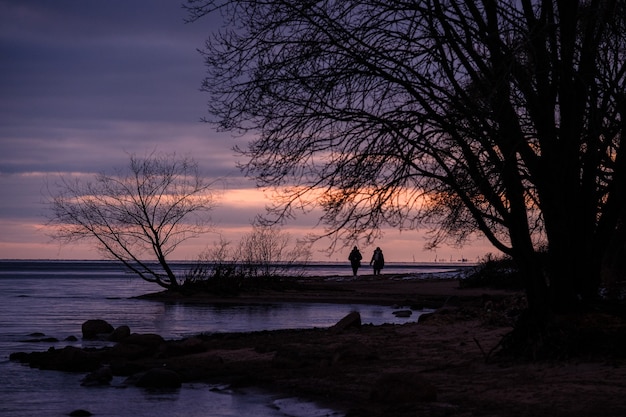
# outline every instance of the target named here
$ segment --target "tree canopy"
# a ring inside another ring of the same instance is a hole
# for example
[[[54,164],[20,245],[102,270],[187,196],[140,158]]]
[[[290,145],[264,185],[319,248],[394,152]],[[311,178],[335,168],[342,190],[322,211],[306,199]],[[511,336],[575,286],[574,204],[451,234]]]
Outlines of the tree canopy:
[[[539,0],[285,1],[188,0],[189,19],[197,20],[208,14],[222,13],[226,24],[207,41],[203,51],[208,71],[202,87],[209,95],[209,121],[226,130],[256,133],[248,148],[239,150],[248,158],[243,168],[262,185],[282,190],[273,210],[280,216],[292,216],[295,210],[321,206],[328,233],[348,240],[363,235],[373,238],[382,225],[406,228],[437,224],[433,246],[450,239],[460,244],[474,232],[480,232],[499,250],[515,259],[524,276],[529,305],[533,311],[567,310],[596,297],[604,272],[613,269],[624,248],[626,203],[625,162],[620,140],[626,127],[626,3],[615,0]],[[547,254],[547,262],[540,262],[539,252]]]

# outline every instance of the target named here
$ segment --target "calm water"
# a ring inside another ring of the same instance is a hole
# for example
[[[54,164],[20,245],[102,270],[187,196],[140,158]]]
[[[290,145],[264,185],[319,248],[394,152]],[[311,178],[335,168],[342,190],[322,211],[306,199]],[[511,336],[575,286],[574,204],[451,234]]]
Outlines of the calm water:
[[[95,388],[80,387],[80,381],[85,375],[31,369],[7,359],[10,353],[20,351],[37,351],[69,345],[86,346],[97,342],[75,342],[39,343],[27,342],[35,332],[61,340],[73,335],[80,339],[82,322],[96,318],[106,320],[114,326],[128,325],[133,332],[157,333],[166,338],[179,338],[204,332],[222,332],[321,327],[331,326],[351,311],[359,311],[365,324],[402,323],[417,319],[416,313],[409,319],[394,317],[392,308],[383,306],[302,303],[226,306],[169,304],[129,298],[137,295],[158,291],[158,287],[129,275],[114,262],[0,261],[0,416],[63,416],[76,409],[86,409],[98,416],[177,416],[194,417],[247,416],[264,417],[293,416],[314,417],[340,414],[297,399],[281,398],[258,392],[216,392],[207,383],[184,384],[182,389],[168,392],[154,392],[132,387],[116,388],[123,380],[115,378],[111,387]],[[399,264],[390,266],[386,271],[445,275],[459,269],[452,265]],[[315,264],[307,268],[304,274],[350,278],[345,264]]]

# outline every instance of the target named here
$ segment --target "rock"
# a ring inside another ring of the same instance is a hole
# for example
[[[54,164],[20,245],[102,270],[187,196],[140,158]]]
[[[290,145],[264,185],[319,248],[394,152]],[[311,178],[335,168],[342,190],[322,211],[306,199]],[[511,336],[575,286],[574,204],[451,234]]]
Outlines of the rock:
[[[20,340],[20,342],[25,343],[35,343],[44,342],[55,343],[59,341],[57,338],[53,337],[46,337],[45,333],[39,332],[35,332],[28,335],[30,338],[28,339]]]
[[[86,410],[82,409],[77,409],[68,414],[69,416],[74,417],[88,417],[93,415],[92,413]]]
[[[353,311],[348,314],[333,326],[332,325],[331,330],[337,332],[341,332],[347,329],[352,328],[361,328],[361,317],[359,312]]]
[[[164,345],[162,354],[169,356],[177,356],[188,355],[203,352],[205,349],[204,342],[199,338],[195,337],[192,337],[178,341],[171,341]]]
[[[56,369],[73,372],[90,371],[94,370],[100,365],[101,357],[97,352],[89,351],[74,347],[68,346],[57,351],[59,354],[56,361],[52,361],[53,367],[50,369]]]
[[[39,339],[38,341],[40,342],[55,343],[60,341],[57,338],[53,337],[47,337],[45,338]]]
[[[151,334],[149,333],[143,334],[134,333],[121,340],[120,343],[125,344],[131,344],[149,348],[156,348],[165,342],[163,338],[157,334]]]
[[[118,342],[126,338],[131,335],[131,332],[129,326],[124,325],[116,328],[110,335],[108,339],[114,342]]]
[[[113,326],[104,320],[98,319],[94,319],[92,320],[88,320],[82,324],[82,331],[83,339],[88,340],[93,340],[101,338],[105,334],[107,338],[114,330]]]
[[[101,354],[97,351],[85,350],[75,347],[67,346],[62,349],[56,349],[53,347],[44,352],[18,353],[11,354],[10,359],[19,361],[23,363],[28,363],[31,367],[48,370],[58,370],[72,372],[89,372],[99,368],[102,358]]]
[[[39,343],[43,342],[46,343],[55,343],[60,341],[56,338],[52,337],[43,337],[45,338],[28,339],[24,340],[20,340],[20,342],[25,343]]]
[[[385,373],[376,381],[369,397],[374,401],[381,403],[392,404],[424,402],[433,402],[437,400],[437,391],[435,387],[427,381],[421,374],[407,372]]]
[[[165,340],[160,335],[154,334],[140,334],[134,333],[126,337],[121,339],[116,345],[111,348],[110,353],[111,357],[119,359],[122,358],[129,360],[139,359],[143,357],[152,356],[165,344]]]
[[[113,359],[110,363],[110,367],[114,375],[130,377],[130,376],[144,372],[149,368],[146,365],[135,362],[135,361],[123,359]]]
[[[445,306],[435,310],[434,312],[430,313],[425,313],[419,316],[418,323],[426,323],[435,325],[439,325],[452,322],[459,319],[463,317],[463,311],[456,307],[445,307]]]
[[[83,386],[94,386],[109,385],[113,377],[113,372],[109,366],[103,366],[84,377],[80,384]]]
[[[409,317],[412,315],[412,311],[410,310],[397,310],[392,312],[392,314],[397,317]]]
[[[135,385],[139,387],[150,388],[181,388],[182,382],[180,375],[176,372],[168,369],[158,368],[153,368],[138,376],[136,380]]]
[[[31,353],[23,352],[14,352],[9,355],[9,360],[13,361],[17,361],[21,363],[29,363],[30,358],[32,354]]]
[[[151,356],[157,351],[153,348],[138,345],[134,344],[122,343],[118,343],[110,349],[110,356],[116,359],[135,360]]]

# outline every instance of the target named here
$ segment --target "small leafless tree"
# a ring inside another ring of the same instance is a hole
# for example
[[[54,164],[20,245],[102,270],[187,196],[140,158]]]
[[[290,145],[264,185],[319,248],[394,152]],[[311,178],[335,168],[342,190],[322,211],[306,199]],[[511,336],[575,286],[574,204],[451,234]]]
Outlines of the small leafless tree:
[[[53,228],[52,237],[65,243],[73,243],[84,240],[90,241],[106,257],[119,261],[143,279],[169,289],[176,289],[180,284],[168,261],[168,257],[183,242],[210,230],[210,220],[207,214],[215,205],[211,185],[199,173],[197,164],[190,158],[180,158],[175,155],[162,155],[152,154],[144,159],[131,155],[127,170],[118,170],[112,175],[99,173],[91,181],[61,177],[55,188],[49,186],[50,204],[49,226]]]

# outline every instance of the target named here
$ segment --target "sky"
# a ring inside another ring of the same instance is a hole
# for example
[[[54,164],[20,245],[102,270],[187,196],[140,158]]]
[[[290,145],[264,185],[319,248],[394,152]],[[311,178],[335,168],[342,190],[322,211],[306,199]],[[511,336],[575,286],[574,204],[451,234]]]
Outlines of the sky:
[[[211,215],[217,231],[181,245],[175,255],[177,259],[193,260],[222,236],[232,243],[251,230],[251,222],[270,202],[267,191],[256,189],[253,181],[243,177],[236,164],[242,159],[232,151],[233,145],[245,143],[200,121],[206,114],[206,96],[200,90],[205,66],[198,51],[211,32],[219,27],[218,16],[186,25],[181,0],[0,0],[0,259],[100,259],[101,255],[88,244],[62,245],[52,240],[44,229],[48,207],[45,202],[46,186],[62,175],[90,175],[126,166],[130,154],[144,155],[154,151],[194,157],[206,178],[224,178],[218,204]],[[473,261],[495,250],[483,241],[475,241],[462,248],[441,247],[434,251],[424,251],[425,231],[389,231],[373,245],[382,247],[387,260],[400,262],[467,259]],[[315,215],[299,217],[282,228],[295,239],[321,230]],[[323,251],[330,242],[321,240],[314,248],[313,259],[318,260],[342,261],[347,259],[347,249],[329,254]],[[361,247],[367,258],[375,247]]]

